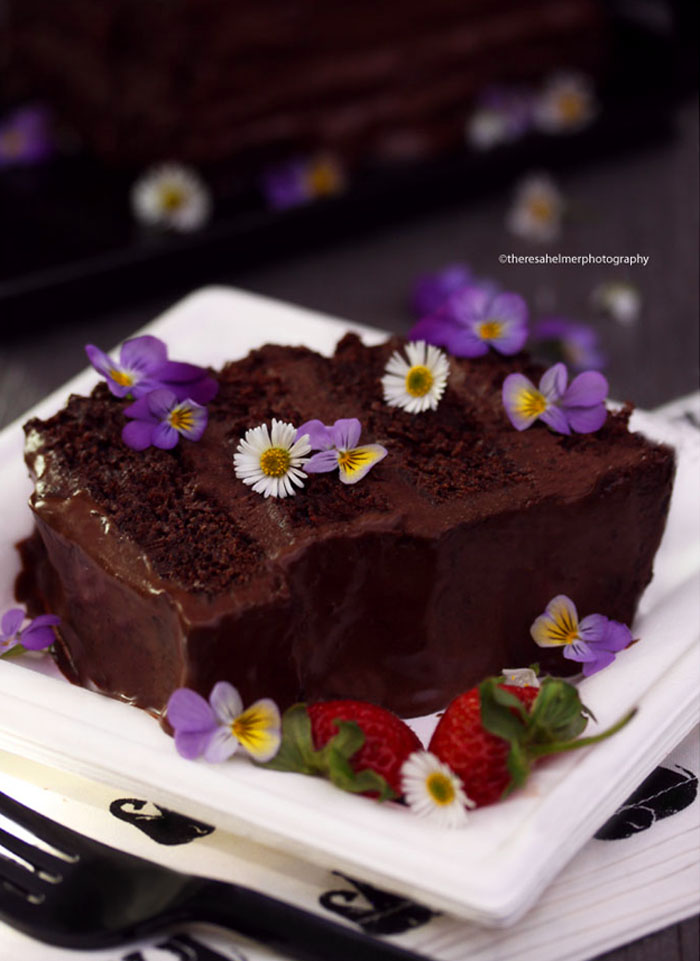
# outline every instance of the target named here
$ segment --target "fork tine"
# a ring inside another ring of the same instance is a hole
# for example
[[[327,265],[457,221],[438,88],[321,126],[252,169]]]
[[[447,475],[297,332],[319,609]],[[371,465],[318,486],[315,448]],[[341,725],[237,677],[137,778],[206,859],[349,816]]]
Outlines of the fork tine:
[[[27,830],[39,839],[47,843],[58,851],[63,853],[71,859],[75,858],[82,847],[80,835],[48,818],[30,809],[1,792],[0,793],[0,815],[14,822]]]
[[[26,842],[0,827],[0,858],[3,853],[3,848],[37,869],[43,876],[43,880],[53,881],[61,878],[62,870],[67,862],[54,856],[35,845]]]
[[[37,874],[28,867],[0,854],[0,890],[7,889],[7,881],[13,890],[12,893],[21,900],[27,900],[28,896],[38,897],[42,895],[44,886]]]

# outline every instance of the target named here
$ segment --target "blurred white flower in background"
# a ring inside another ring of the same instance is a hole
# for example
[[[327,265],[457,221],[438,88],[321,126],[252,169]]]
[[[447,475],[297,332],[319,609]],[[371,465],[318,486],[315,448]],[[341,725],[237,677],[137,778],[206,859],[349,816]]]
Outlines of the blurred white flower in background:
[[[597,105],[593,85],[589,78],[580,73],[557,73],[547,79],[535,102],[533,117],[535,126],[543,132],[550,134],[570,133],[585,128],[594,120],[597,114]]]
[[[134,215],[138,221],[146,225],[182,232],[196,231],[207,222],[211,213],[211,201],[209,191],[200,176],[193,169],[174,163],[165,163],[148,169],[134,184],[131,191],[131,204]]]
[[[639,289],[631,283],[626,281],[611,280],[602,283],[595,287],[591,295],[591,302],[594,309],[625,326],[631,326],[638,320],[642,305],[642,298]]]
[[[517,184],[513,204],[508,213],[506,222],[509,230],[516,235],[532,241],[545,242],[556,239],[559,235],[565,208],[565,203],[562,193],[551,178],[545,174],[534,174],[526,177]]]

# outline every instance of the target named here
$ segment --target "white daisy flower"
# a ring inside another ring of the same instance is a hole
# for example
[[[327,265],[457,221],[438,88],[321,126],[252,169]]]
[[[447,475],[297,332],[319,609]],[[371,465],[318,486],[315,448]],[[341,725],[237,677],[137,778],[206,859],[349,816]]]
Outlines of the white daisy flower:
[[[475,111],[468,119],[465,126],[465,137],[468,144],[477,150],[489,150],[510,140],[508,125],[508,119],[503,113],[492,109],[483,108]]]
[[[305,455],[311,451],[308,435],[303,435],[297,440],[297,429],[291,424],[272,419],[271,432],[265,424],[247,431],[243,440],[239,442],[234,458],[234,468],[236,476],[266,498],[270,496],[282,498],[296,493],[293,485],[302,488],[307,475],[301,468],[306,460]]]
[[[640,291],[631,283],[624,281],[609,281],[600,284],[594,290],[591,296],[592,303],[595,308],[624,326],[632,326],[638,319],[641,311],[642,301]]]
[[[563,195],[551,178],[545,175],[533,175],[522,180],[516,189],[515,199],[507,218],[508,229],[516,235],[529,240],[545,242],[555,239],[559,234],[565,207]]]
[[[540,682],[537,675],[533,669],[529,668],[504,668],[501,672],[504,678],[504,682],[508,685],[516,687],[525,687],[529,686],[539,688]]]
[[[167,163],[148,169],[134,184],[131,191],[131,205],[135,218],[146,225],[166,228],[181,232],[193,231],[204,225],[209,218],[211,210],[211,201],[208,189],[195,170],[173,163]]]
[[[411,413],[419,413],[429,409],[436,409],[445,390],[449,372],[449,364],[446,354],[438,348],[423,341],[406,343],[405,351],[408,361],[398,351],[394,351],[385,368],[385,374],[382,378],[382,383],[385,402],[390,406],[398,406]]]
[[[472,808],[476,806],[474,801],[467,797],[461,781],[449,767],[429,751],[416,751],[409,756],[401,767],[401,784],[404,797],[411,810],[420,816],[427,817],[444,827],[453,828],[462,826],[467,820],[467,808]]]
[[[582,129],[592,122],[597,112],[596,100],[593,86],[589,78],[580,73],[559,73],[548,78],[535,103],[534,110],[534,122],[539,129],[550,134],[568,133]]]

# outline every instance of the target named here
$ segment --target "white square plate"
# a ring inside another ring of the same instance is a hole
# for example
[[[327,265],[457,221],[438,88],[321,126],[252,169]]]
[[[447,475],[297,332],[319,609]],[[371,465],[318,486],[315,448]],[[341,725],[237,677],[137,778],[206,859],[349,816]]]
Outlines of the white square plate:
[[[696,431],[654,415],[638,414],[636,428],[678,447],[679,467],[667,531],[657,558],[655,577],[643,599],[633,633],[642,639],[606,670],[582,683],[582,698],[605,728],[635,704],[640,708],[632,723],[610,740],[583,751],[553,758],[538,767],[525,788],[504,802],[473,812],[467,826],[457,832],[435,828],[394,803],[383,805],[341,792],[318,779],[261,770],[239,757],[220,767],[182,760],[153,719],[128,705],[68,684],[44,657],[31,655],[15,661],[0,661],[0,748],[104,782],[335,869],[349,872],[440,909],[487,925],[512,924],[536,900],[543,888],[635,787],[700,720],[698,685],[700,658],[700,530],[696,494],[700,448]],[[386,335],[234,290],[209,287],[190,296],[145,329],[165,339],[174,358],[218,366],[265,342],[300,344],[328,353],[347,329],[357,330],[367,342],[380,342]],[[0,472],[3,496],[0,506],[0,611],[13,605],[12,585],[19,566],[14,544],[31,531],[32,521],[26,502],[32,488],[22,460],[22,424],[27,416],[47,417],[64,404],[69,392],[87,393],[99,378],[90,368],[0,434]],[[428,733],[430,720],[415,723],[420,734]]]

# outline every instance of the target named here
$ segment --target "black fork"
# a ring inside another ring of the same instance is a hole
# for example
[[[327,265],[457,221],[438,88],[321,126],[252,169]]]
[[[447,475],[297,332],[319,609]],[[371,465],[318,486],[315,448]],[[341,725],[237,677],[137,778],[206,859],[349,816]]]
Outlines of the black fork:
[[[423,956],[364,934],[245,887],[180,873],[110,847],[70,830],[0,793],[0,815],[31,834],[41,845],[26,841],[0,826],[0,920],[41,941],[74,949],[97,949],[126,943],[193,922],[213,923],[304,961],[428,961]]]

